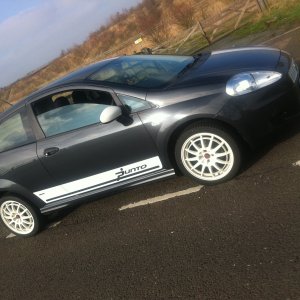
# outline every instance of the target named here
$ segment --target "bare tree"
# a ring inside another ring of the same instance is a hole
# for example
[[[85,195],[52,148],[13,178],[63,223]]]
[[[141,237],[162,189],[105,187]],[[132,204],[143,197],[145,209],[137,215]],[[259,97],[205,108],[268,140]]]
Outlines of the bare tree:
[[[151,0],[147,0],[143,2],[143,9],[140,10],[136,16],[136,20],[137,26],[141,32],[148,36],[150,40],[155,43],[161,43],[171,36],[167,29],[168,23],[165,16],[162,13],[162,11],[159,6],[159,1]]]
[[[191,1],[186,1],[182,3],[173,4],[173,6],[171,6],[171,12],[173,16],[174,23],[185,29],[187,29],[191,27],[195,24],[196,20],[195,15],[195,10],[194,3]]]

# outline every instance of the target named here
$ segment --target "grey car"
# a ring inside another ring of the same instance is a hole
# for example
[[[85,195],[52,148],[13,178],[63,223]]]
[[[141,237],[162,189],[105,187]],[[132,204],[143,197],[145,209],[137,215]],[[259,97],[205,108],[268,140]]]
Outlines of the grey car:
[[[70,74],[30,95],[0,116],[0,214],[2,223],[14,233],[23,236],[33,236],[41,227],[43,215],[81,202],[94,195],[104,195],[108,192],[115,191],[182,173],[191,177],[201,184],[217,184],[233,178],[238,172],[244,158],[242,148],[246,146],[253,149],[276,127],[289,118],[299,113],[300,103],[299,73],[297,66],[289,54],[273,48],[244,48],[204,53],[194,56],[160,56],[150,55],[124,56],[102,61]]]

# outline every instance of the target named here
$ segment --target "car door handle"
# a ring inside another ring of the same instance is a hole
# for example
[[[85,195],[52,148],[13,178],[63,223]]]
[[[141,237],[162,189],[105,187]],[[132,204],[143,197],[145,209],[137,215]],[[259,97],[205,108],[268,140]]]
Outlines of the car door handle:
[[[57,147],[50,147],[52,148],[48,148],[44,150],[44,156],[47,157],[51,156],[55,154],[59,151],[59,148]]]

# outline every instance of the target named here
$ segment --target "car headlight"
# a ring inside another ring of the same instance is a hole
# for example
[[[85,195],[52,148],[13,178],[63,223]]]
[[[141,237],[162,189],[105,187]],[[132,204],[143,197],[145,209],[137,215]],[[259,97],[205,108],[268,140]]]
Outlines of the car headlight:
[[[282,74],[277,72],[271,71],[259,71],[255,72],[247,72],[238,74],[234,76],[227,82],[226,87],[226,93],[231,96],[237,96],[246,94],[264,87],[269,85],[281,79]]]

